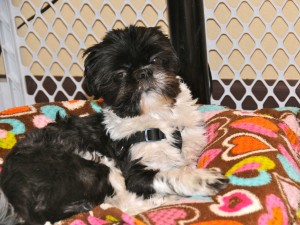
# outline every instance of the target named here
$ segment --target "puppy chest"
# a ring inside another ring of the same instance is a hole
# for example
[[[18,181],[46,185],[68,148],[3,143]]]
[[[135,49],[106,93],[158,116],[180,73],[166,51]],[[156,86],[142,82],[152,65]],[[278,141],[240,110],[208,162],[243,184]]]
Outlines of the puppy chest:
[[[162,140],[155,142],[142,142],[131,146],[130,151],[131,156],[132,160],[140,159],[140,163],[152,169],[158,169],[163,170],[185,165],[184,157],[182,154],[182,150],[172,146],[167,140]]]

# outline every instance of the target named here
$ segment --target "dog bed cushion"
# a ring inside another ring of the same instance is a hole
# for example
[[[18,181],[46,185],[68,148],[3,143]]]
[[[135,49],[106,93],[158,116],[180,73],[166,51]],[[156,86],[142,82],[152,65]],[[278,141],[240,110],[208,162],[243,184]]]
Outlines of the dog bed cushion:
[[[299,123],[300,119],[300,108],[265,109],[249,112],[234,110],[219,106],[203,105],[198,108],[204,113],[206,128],[207,144],[200,157],[196,166],[200,168],[207,168],[218,167],[231,180],[228,187],[213,197],[201,196],[194,196],[144,212],[135,216],[130,216],[116,208],[103,204],[94,208],[89,212],[81,213],[56,224],[88,225],[116,224],[141,225],[172,225],[179,224],[202,225],[227,225],[256,224],[260,225],[271,224],[285,225],[300,223],[300,143],[299,139],[300,129]],[[58,112],[61,116],[72,115],[84,116],[96,112],[101,112],[101,101],[91,101],[76,100],[64,102],[45,103],[13,108],[0,112],[0,165],[3,161],[18,139],[23,137],[24,133],[34,128],[41,128],[53,121]]]

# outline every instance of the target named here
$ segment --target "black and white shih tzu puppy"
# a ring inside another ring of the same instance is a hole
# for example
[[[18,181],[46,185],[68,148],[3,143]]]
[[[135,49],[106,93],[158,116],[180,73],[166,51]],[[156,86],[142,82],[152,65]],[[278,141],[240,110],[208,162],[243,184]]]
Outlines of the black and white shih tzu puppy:
[[[58,118],[56,123],[52,123],[42,129],[38,129],[28,133],[25,138],[20,140],[4,161],[1,179],[0,219],[6,224],[42,224],[47,221],[54,222],[80,212],[89,210],[101,203],[109,203],[131,214],[157,206],[180,196],[205,195],[213,195],[227,186],[228,180],[216,169],[196,169],[196,162],[205,143],[205,131],[202,117],[196,106],[188,88],[177,74],[179,66],[179,61],[167,37],[157,28],[148,28],[131,26],[121,30],[109,31],[102,42],[85,50],[85,78],[89,89],[95,97],[103,97],[106,105],[102,113],[82,117]]]

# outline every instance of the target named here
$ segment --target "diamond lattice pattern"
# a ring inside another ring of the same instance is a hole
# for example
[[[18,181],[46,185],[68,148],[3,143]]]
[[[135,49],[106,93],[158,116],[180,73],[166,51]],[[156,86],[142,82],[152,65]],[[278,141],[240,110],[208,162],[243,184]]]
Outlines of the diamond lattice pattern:
[[[81,99],[86,97],[85,93],[82,86],[83,62],[82,55],[84,49],[100,41],[108,29],[121,28],[131,24],[135,24],[143,26],[161,26],[164,31],[168,33],[166,3],[167,2],[158,0],[142,0],[124,1],[114,0],[58,1],[54,4],[47,1],[52,6],[45,12],[41,14],[41,9],[47,6],[46,1],[38,0],[23,1],[19,0],[13,0],[12,5],[13,13],[17,27],[24,22],[26,23],[17,30],[17,42],[20,48],[22,67],[22,75],[25,80],[27,88],[27,92],[25,97],[28,104],[36,102],[53,101],[57,101],[69,99]],[[26,19],[30,17],[35,14],[35,18],[28,22]]]
[[[266,107],[291,106],[299,106],[300,101],[299,90],[300,66],[300,44],[299,40],[300,30],[300,1],[295,1],[277,0],[273,1],[253,0],[246,1],[226,0],[228,1],[205,0],[206,9],[205,10],[206,17],[207,41],[209,56],[209,61],[213,75],[214,85],[218,88],[218,93],[214,93],[212,98],[212,103],[222,105],[226,104],[231,107],[241,109],[252,109]]]

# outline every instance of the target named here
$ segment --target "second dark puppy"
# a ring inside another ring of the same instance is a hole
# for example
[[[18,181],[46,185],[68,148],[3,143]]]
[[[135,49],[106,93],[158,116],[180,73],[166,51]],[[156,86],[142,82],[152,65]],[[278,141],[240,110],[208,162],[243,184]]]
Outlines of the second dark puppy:
[[[122,30],[114,30],[108,33],[102,42],[88,49],[85,53],[85,75],[89,89],[94,96],[104,98],[106,106],[103,113],[82,117],[60,118],[56,123],[50,124],[46,127],[29,133],[24,139],[20,140],[5,160],[1,177],[1,186],[2,192],[0,202],[3,223],[42,224],[47,221],[54,222],[82,211],[86,211],[103,202],[112,204],[128,212],[133,214],[168,201],[170,196],[213,195],[227,186],[228,179],[216,170],[197,169],[195,165],[201,151],[205,144],[205,137],[202,116],[191,97],[190,91],[177,75],[179,64],[178,59],[167,37],[157,28],[147,28],[131,26]]]

